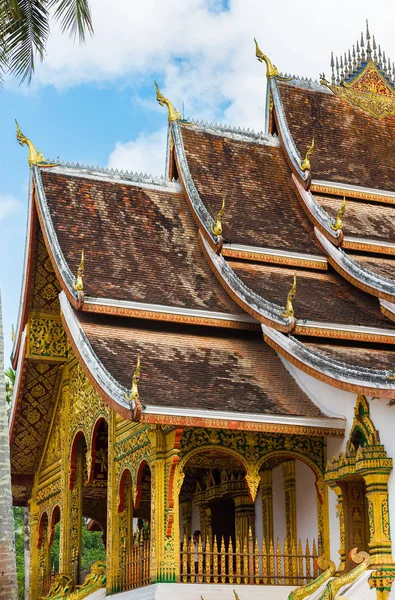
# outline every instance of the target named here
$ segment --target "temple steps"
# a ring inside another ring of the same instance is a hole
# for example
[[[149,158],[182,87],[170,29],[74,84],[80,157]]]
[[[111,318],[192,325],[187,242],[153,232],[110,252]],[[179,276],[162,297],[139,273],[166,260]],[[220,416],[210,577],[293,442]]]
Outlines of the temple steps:
[[[156,584],[141,588],[124,592],[111,596],[115,600],[202,600],[235,600],[233,590],[236,590],[240,600],[287,600],[289,594],[295,586],[278,586],[240,585],[226,584],[222,585],[210,584],[186,584],[178,583],[170,584]]]

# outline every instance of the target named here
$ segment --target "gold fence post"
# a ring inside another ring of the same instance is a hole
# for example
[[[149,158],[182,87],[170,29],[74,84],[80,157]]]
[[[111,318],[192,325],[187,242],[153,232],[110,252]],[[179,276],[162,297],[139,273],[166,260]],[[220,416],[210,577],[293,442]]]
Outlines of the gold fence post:
[[[213,581],[214,583],[218,583],[218,549],[216,536],[214,536],[213,551]]]
[[[241,583],[241,551],[240,542],[238,537],[236,537],[236,583],[239,584]]]
[[[221,546],[220,553],[220,567],[221,579],[221,583],[225,583],[226,581],[226,556],[225,549],[224,536],[222,536]]]
[[[211,550],[210,539],[208,535],[207,534],[206,541],[205,553],[206,557],[206,568],[205,566],[206,581],[207,583],[211,583],[211,576],[212,558],[212,554]]]
[[[229,540],[228,553],[228,566],[229,582],[231,585],[234,581],[233,572],[233,548],[231,536]]]
[[[318,568],[316,560],[318,557],[317,550],[316,541],[317,540],[313,539],[313,546],[312,550],[313,560],[313,578],[315,579],[318,575]]]
[[[278,537],[277,539],[276,554],[276,583],[280,585],[283,583],[282,572],[283,574],[282,563],[282,559],[280,541]]]

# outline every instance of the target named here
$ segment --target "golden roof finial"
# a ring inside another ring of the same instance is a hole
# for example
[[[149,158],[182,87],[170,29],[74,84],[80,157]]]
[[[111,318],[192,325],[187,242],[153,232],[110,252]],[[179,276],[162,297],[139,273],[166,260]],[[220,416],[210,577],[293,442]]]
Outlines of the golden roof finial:
[[[83,290],[83,286],[84,266],[84,250],[82,250],[81,256],[81,260],[77,273],[77,277],[74,283],[73,284],[73,289],[78,292],[82,292]]]
[[[346,199],[344,195],[343,200],[343,201],[340,208],[337,213],[335,222],[334,225],[331,221],[330,225],[331,229],[335,231],[342,230],[343,226],[342,217],[344,214],[346,207]]]
[[[294,279],[293,284],[287,296],[287,300],[286,305],[285,312],[281,313],[282,316],[287,317],[293,317],[294,315],[293,303],[292,303],[294,298],[296,294],[296,272],[294,275]]]
[[[138,385],[140,377],[141,369],[140,355],[138,355],[137,358],[137,364],[132,379],[132,385],[131,390],[129,394],[125,394],[125,398],[130,402],[137,401],[139,398]]]
[[[259,47],[256,39],[254,38],[255,45],[256,49],[256,56],[259,62],[265,62],[266,64],[266,74],[267,78],[272,77],[280,76],[280,73],[275,65],[271,63],[270,59],[264,54],[262,52]]]
[[[47,162],[46,161],[40,150],[35,148],[32,142],[22,133],[17,120],[15,120],[16,126],[16,137],[18,141],[21,146],[27,145],[29,153],[28,154],[28,162],[29,166],[42,164]]]
[[[11,338],[12,342],[13,344],[15,340],[15,334],[14,325],[12,324]]]
[[[310,156],[313,154],[315,141],[314,143],[314,138],[313,136],[312,142],[307,151],[305,157],[300,163],[300,167],[302,171],[311,170]]]
[[[159,88],[155,80],[154,82],[156,89],[156,99],[161,106],[167,106],[168,112],[168,123],[182,119],[180,112],[176,109],[168,99],[164,97]]]
[[[222,205],[220,210],[217,215],[215,224],[211,225],[211,229],[212,233],[216,236],[221,236],[222,234],[222,218],[224,214],[225,210],[225,199],[226,197],[224,196],[222,201]]]

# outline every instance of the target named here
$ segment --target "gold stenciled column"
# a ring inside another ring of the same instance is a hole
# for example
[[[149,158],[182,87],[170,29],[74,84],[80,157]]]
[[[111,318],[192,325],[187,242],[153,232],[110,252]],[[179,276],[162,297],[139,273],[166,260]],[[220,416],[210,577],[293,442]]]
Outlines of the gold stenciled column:
[[[191,533],[192,525],[192,500],[190,499],[185,501],[180,504],[182,512],[182,539],[187,538],[187,541],[191,537],[192,531]]]
[[[38,507],[33,498],[29,500],[30,510],[30,537],[31,541],[30,552],[30,581],[29,600],[35,600],[39,595],[39,560],[38,537]]]
[[[84,467],[84,455],[82,441],[78,445],[76,454],[75,475],[74,483],[70,495],[70,543],[68,558],[69,558],[69,572],[75,586],[80,583],[81,546],[82,526],[82,509],[83,489]]]
[[[366,484],[366,494],[368,502],[369,537],[369,545],[371,560],[371,565],[384,565],[392,562],[392,545],[390,535],[389,510],[388,503],[388,486],[389,468],[387,472],[371,472],[362,475]]]
[[[62,461],[61,484],[62,504],[63,512],[61,513],[60,524],[59,557],[59,572],[67,576],[71,576],[69,552],[70,544],[70,491],[69,487],[70,483],[70,445],[71,441],[68,436],[69,426],[69,408],[70,404],[69,397],[69,365],[66,364],[63,369],[61,389],[62,409],[62,416],[63,420],[60,440],[62,451]]]
[[[255,534],[255,506],[248,495],[238,495],[233,497],[235,505],[235,528],[236,538],[240,543],[242,548],[245,542],[248,538],[250,530],[254,538]]]
[[[286,537],[289,547],[297,544],[297,532],[296,509],[296,489],[295,466],[295,460],[290,460],[282,463],[283,478],[285,505],[285,525]]]
[[[274,539],[273,514],[273,497],[272,474],[272,469],[261,471],[261,487],[262,509],[262,516],[263,538],[267,546]]]
[[[340,564],[338,568],[338,572],[342,571],[344,570],[347,557],[346,552],[345,525],[344,510],[344,506],[343,491],[339,484],[332,483],[330,485],[331,489],[335,492],[337,497],[337,501],[336,508],[339,521],[340,539],[340,547],[338,551],[340,558]]]
[[[117,487],[115,463],[114,462],[115,454],[116,430],[116,416],[114,410],[111,409],[109,414],[108,433],[108,468],[107,491],[107,542],[106,561],[107,579],[106,588],[107,594],[112,594],[119,591],[120,581],[120,552],[119,519],[118,507],[119,497]]]

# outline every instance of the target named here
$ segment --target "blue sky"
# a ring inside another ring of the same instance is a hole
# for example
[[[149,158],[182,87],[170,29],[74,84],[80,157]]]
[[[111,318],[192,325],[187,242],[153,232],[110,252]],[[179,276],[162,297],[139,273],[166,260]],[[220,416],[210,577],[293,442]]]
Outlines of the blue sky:
[[[265,0],[147,0],[143,3],[126,0],[93,0],[95,36],[83,47],[74,44],[54,27],[45,63],[39,66],[30,89],[7,82],[0,98],[0,287],[2,294],[6,365],[11,349],[11,325],[16,323],[19,301],[24,248],[29,172],[27,162],[27,149],[16,143],[14,119],[18,119],[21,129],[41,150],[45,157],[163,174],[165,154],[166,112],[155,103],[153,80],[157,80],[162,90],[181,111],[184,102],[186,116],[245,126],[258,130],[263,129],[265,89],[264,67],[255,60],[253,38],[257,37],[262,50],[270,56],[280,70],[316,78],[324,70],[327,76],[330,51],[341,54],[354,44],[369,17],[371,31],[388,54],[395,58],[391,25],[395,22],[395,6],[388,0],[377,1],[373,8],[367,0],[351,0],[347,2],[317,0],[310,10],[293,0],[279,0],[274,4]]]

